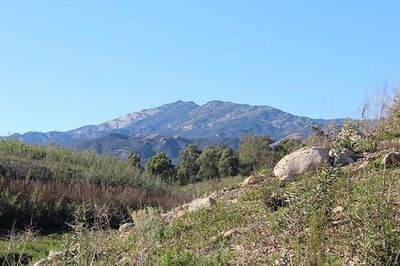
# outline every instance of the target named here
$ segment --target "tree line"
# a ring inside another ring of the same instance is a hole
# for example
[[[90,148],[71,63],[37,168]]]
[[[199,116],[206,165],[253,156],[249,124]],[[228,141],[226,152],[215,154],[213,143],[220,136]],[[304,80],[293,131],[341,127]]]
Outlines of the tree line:
[[[236,151],[222,143],[214,147],[209,146],[201,150],[196,145],[192,144],[188,146],[179,153],[180,164],[176,167],[166,153],[160,152],[151,157],[143,168],[140,162],[141,158],[135,153],[130,153],[128,157],[128,164],[142,172],[158,177],[168,183],[178,183],[182,185],[198,182],[209,179],[223,178],[240,174],[247,175],[257,172],[266,172],[271,171],[277,162],[285,155],[301,146],[301,141],[293,139],[284,140],[276,145],[272,146],[273,142],[269,136],[259,136],[245,135],[241,138],[239,149]]]

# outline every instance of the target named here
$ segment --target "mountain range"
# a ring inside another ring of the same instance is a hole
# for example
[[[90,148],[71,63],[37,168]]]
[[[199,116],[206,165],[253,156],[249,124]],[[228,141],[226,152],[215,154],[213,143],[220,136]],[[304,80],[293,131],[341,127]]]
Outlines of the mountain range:
[[[80,149],[90,149],[102,154],[116,155],[125,158],[129,152],[136,152],[145,160],[159,151],[165,152],[176,161],[180,150],[192,143],[202,147],[209,145],[215,145],[222,142],[237,149],[240,137],[244,134],[268,135],[277,140],[291,136],[304,137],[310,134],[310,125],[318,124],[324,126],[331,124],[342,124],[344,119],[327,120],[296,116],[269,106],[257,106],[218,101],[211,101],[203,105],[199,105],[193,102],[178,101],[158,107],[127,114],[118,118],[96,125],[90,125],[64,132],[53,131],[44,133],[40,132],[29,132],[22,134],[13,134],[9,138],[23,141],[27,143],[47,144],[51,143],[62,146]]]

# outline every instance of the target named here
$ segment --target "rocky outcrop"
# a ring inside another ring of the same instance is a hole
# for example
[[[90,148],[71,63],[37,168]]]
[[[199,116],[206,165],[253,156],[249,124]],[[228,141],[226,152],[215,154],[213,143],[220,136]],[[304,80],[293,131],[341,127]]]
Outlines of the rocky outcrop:
[[[329,160],[329,151],[327,148],[317,147],[313,147],[309,148],[307,147],[296,151],[286,156],[278,162],[274,169],[274,173],[276,177],[287,179],[292,179],[295,177],[308,171],[312,171],[326,164]]]

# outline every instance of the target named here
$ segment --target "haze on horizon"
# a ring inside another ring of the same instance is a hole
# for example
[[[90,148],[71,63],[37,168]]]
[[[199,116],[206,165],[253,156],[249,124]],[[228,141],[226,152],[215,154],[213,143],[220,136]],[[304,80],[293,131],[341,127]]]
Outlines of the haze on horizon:
[[[268,1],[200,1],[155,1],[151,4],[137,1],[120,1],[112,3],[105,1],[59,1],[55,2],[9,1],[0,1],[0,83],[1,101],[0,136],[15,132],[67,130],[90,124],[97,124],[133,112],[181,100],[202,104],[214,100],[255,105],[268,105],[296,115],[320,118],[358,117],[365,98],[375,89],[382,89],[386,82],[391,86],[396,86],[400,79],[400,22],[398,18],[399,2],[393,1],[370,2],[360,1],[349,2],[345,1],[307,3],[295,1],[276,2]]]

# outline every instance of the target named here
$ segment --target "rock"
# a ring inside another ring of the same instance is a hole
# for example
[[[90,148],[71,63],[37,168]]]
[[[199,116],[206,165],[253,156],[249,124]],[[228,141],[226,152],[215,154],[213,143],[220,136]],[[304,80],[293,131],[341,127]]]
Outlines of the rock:
[[[48,264],[48,260],[46,259],[42,259],[33,264],[33,266],[44,266]]]
[[[400,153],[396,152],[389,152],[384,158],[382,162],[383,165],[385,169],[393,168],[395,167],[399,167],[400,165]]]
[[[134,265],[132,261],[129,257],[125,256],[123,257],[119,260],[119,261],[117,265]]]
[[[49,261],[54,260],[58,260],[62,259],[65,255],[66,254],[62,251],[59,251],[51,250],[50,249],[49,254],[47,258]]]
[[[123,234],[128,232],[132,230],[134,227],[135,226],[134,223],[124,223],[126,224],[122,224],[119,228],[119,232]]]
[[[208,208],[214,205],[215,205],[216,202],[214,198],[210,197],[206,197],[206,198],[197,199],[191,202],[188,207],[188,211],[191,212],[204,208]]]
[[[341,149],[331,149],[329,152],[329,156],[334,160],[334,164],[337,165],[346,165],[351,164],[355,162],[357,158],[357,156],[352,150],[345,148]]]
[[[278,162],[274,169],[274,175],[280,178],[287,176],[296,176],[302,174],[307,171],[313,171],[327,163],[329,159],[329,151],[327,148],[317,147],[307,147],[296,151],[286,156]]]
[[[297,180],[296,176],[291,175],[288,175],[281,177],[279,180],[280,185],[283,186],[288,183],[291,183],[296,181]]]
[[[338,206],[331,211],[335,214],[342,213],[344,209],[342,206]]]
[[[259,176],[250,176],[246,178],[241,184],[242,187],[245,187],[253,185],[259,183],[263,180],[263,177]]]
[[[239,232],[238,231],[237,229],[232,229],[230,230],[229,230],[222,235],[223,239],[229,239],[234,235]]]
[[[178,218],[183,216],[188,212],[184,210],[180,210],[175,214],[174,218]]]
[[[288,261],[282,258],[280,259],[276,259],[275,261],[275,265],[280,266],[284,266],[289,265]]]

